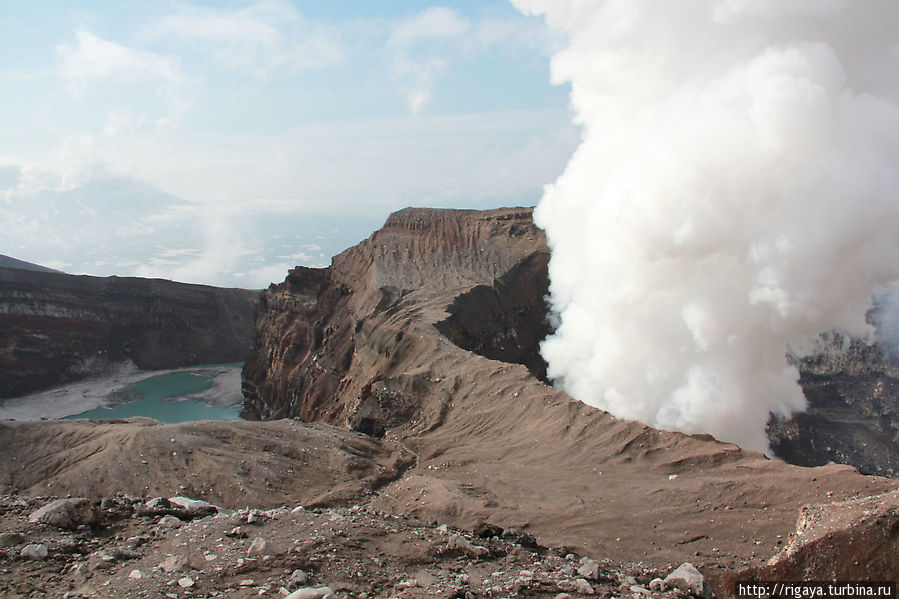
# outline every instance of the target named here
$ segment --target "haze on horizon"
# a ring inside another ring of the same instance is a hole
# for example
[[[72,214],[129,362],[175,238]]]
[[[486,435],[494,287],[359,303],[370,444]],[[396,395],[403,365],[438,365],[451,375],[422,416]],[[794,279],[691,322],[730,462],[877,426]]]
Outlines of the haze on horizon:
[[[568,108],[568,86],[550,86],[548,60],[558,46],[541,19],[524,16],[505,0],[455,2],[446,6],[425,1],[364,5],[278,0],[194,2],[123,1],[7,3],[0,9],[0,88],[5,104],[0,123],[0,253],[74,273],[150,276],[228,286],[259,287],[281,279],[294,264],[319,266],[381,225],[389,212],[409,205],[470,208],[536,204],[544,184],[557,178],[580,139]]]

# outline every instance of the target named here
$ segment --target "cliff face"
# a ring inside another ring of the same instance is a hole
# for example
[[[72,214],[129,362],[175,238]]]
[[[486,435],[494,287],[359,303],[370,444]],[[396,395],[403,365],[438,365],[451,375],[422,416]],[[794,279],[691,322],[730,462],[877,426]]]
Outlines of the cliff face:
[[[880,343],[869,344],[857,339],[850,339],[839,333],[829,333],[822,336],[813,352],[798,362],[801,376],[800,384],[808,401],[808,409],[785,420],[772,417],[768,427],[773,449],[777,455],[792,463],[804,466],[819,466],[831,461],[851,465],[866,473],[894,477],[899,475],[899,368],[890,357],[891,350]],[[869,316],[876,323],[879,314],[876,308]]]
[[[532,222],[530,209],[517,208],[486,211],[405,209],[390,216],[383,228],[361,244],[335,257],[329,269],[294,268],[283,284],[271,286],[263,295],[256,318],[256,340],[244,369],[243,386],[247,416],[265,419],[292,417],[380,430],[415,407],[404,405],[417,394],[410,392],[418,375],[408,375],[408,358],[417,354],[421,345],[435,340],[410,333],[412,323],[419,320],[424,310],[441,312],[458,293],[480,286],[490,286],[519,263],[547,253],[544,237]],[[406,400],[389,402],[387,386],[397,386]],[[375,409],[372,403],[382,400],[392,405]]]
[[[0,373],[0,397],[15,397],[105,372],[115,364],[128,361],[143,369],[158,369],[207,363],[236,362],[245,358],[251,344],[253,307],[260,292],[237,289],[224,289],[149,279],[81,276],[0,268]]]

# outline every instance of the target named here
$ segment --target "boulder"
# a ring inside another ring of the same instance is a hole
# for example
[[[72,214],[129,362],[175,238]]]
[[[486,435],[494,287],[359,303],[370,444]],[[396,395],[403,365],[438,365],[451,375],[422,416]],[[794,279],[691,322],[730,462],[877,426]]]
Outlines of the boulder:
[[[577,574],[583,578],[588,580],[595,581],[599,579],[600,570],[599,565],[595,560],[588,558],[583,558],[581,561],[577,570]]]
[[[86,498],[66,498],[54,501],[31,513],[28,519],[33,523],[40,523],[66,529],[76,529],[81,526],[98,526],[102,520],[102,512],[97,508]]]
[[[712,599],[713,595],[711,589],[704,576],[691,564],[687,562],[682,564],[668,575],[664,580],[664,585],[668,588],[677,588],[698,597],[702,597],[706,599]]]
[[[20,554],[23,558],[36,561],[44,561],[48,556],[48,550],[45,544],[29,544],[23,548]]]
[[[264,537],[256,537],[253,541],[248,549],[247,554],[248,557],[262,557],[271,553],[271,548],[269,543]]]
[[[789,537],[785,547],[764,566],[744,570],[736,573],[731,581],[724,583],[732,588],[735,580],[751,581],[774,580],[893,580],[899,570],[899,508],[899,489],[888,493],[841,502],[805,506],[800,509],[795,531]]]
[[[314,588],[310,587],[302,588],[289,594],[285,599],[336,599],[334,592],[330,587],[325,586],[325,587]]]

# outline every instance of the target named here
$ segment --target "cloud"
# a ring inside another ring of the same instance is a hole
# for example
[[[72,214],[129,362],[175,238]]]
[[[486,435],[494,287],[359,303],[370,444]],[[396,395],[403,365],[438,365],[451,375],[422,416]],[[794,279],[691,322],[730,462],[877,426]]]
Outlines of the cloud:
[[[471,27],[471,22],[461,16],[453,9],[446,7],[431,7],[411,17],[402,20],[393,31],[388,39],[388,46],[404,48],[425,41],[444,40],[458,37],[466,33]]]
[[[679,3],[644,0],[592,3],[575,0],[515,0],[522,9],[541,12],[568,37],[567,47],[553,58],[553,78],[572,82],[572,103],[585,138],[563,173],[546,191],[534,219],[546,231],[550,247],[551,304],[560,321],[555,333],[541,345],[550,377],[574,397],[624,418],[692,433],[705,432],[752,449],[768,450],[766,427],[770,414],[784,415],[806,407],[795,367],[784,359],[786,351],[808,346],[808,340],[833,327],[860,336],[872,331],[865,317],[872,295],[899,282],[899,205],[895,191],[899,183],[899,88],[896,84],[895,28],[899,4],[778,0],[701,0]],[[828,17],[825,4],[842,10]]]
[[[410,17],[400,20],[393,28],[387,39],[386,47],[393,52],[393,69],[399,80],[410,114],[417,115],[424,111],[431,103],[436,85],[447,70],[460,61],[474,60],[496,51],[513,54],[525,47],[531,49],[537,47],[549,51],[551,46],[545,28],[534,22],[519,18],[509,19],[487,19],[472,21],[459,14],[455,9],[441,6],[428,8]]]
[[[22,172],[20,167],[16,165],[2,165],[0,168],[0,190],[9,190],[18,187],[22,177]]]
[[[78,95],[87,86],[96,82],[108,79],[115,79],[123,81],[153,81],[171,85],[180,83],[183,78],[178,59],[104,40],[87,31],[81,30],[76,32],[75,44],[62,44],[57,47],[57,53],[62,60],[62,74],[69,83],[73,94]]]
[[[215,61],[224,67],[251,70],[256,76],[265,77],[273,70],[280,68],[303,70],[328,67],[339,63],[343,58],[342,45],[338,36],[326,28],[308,20],[291,3],[274,1],[253,3],[240,9],[185,7],[180,12],[168,15],[151,25],[148,32],[151,37],[174,37],[202,44],[201,49],[211,55]]]

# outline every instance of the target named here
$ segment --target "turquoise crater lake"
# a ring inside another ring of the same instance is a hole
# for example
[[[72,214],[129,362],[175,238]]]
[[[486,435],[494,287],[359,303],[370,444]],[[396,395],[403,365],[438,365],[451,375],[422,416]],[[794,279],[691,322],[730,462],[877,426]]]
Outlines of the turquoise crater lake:
[[[243,420],[240,415],[243,405],[240,399],[240,370],[242,363],[202,366],[150,376],[109,393],[108,399],[109,405],[95,408],[78,414],[67,416],[66,419],[119,419],[135,417],[148,417],[162,422],[173,423],[203,420]]]

